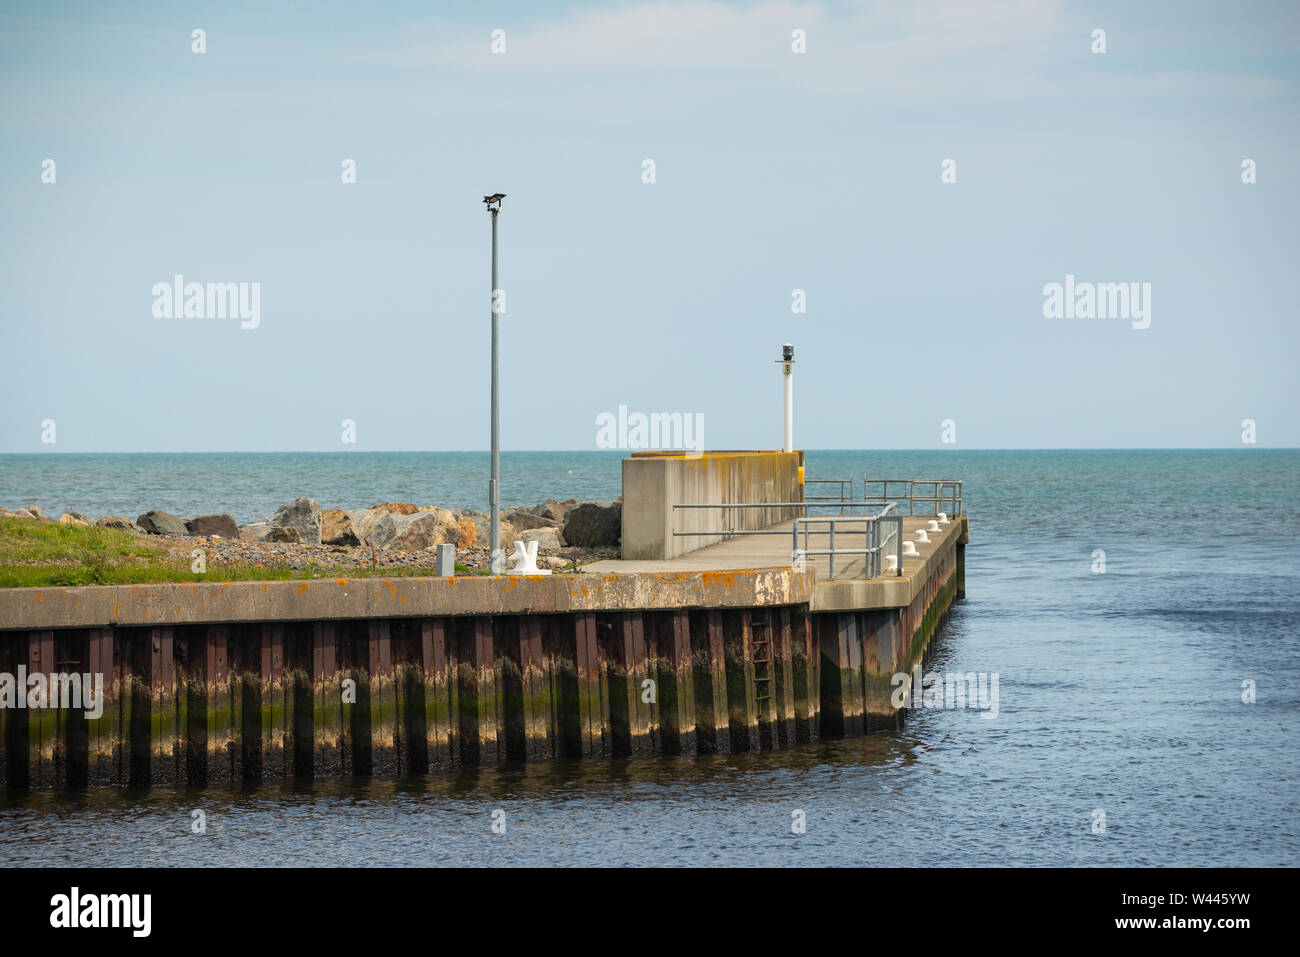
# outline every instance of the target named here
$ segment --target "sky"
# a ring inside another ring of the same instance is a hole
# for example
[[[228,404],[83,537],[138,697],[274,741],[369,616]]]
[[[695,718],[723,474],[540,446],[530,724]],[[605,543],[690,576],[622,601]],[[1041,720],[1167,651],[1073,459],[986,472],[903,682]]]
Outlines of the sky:
[[[0,452],[483,450],[489,446],[490,225],[481,196],[505,192],[499,223],[502,448],[596,449],[601,414],[680,413],[701,419],[708,448],[777,448],[782,437],[781,343],[793,342],[796,448],[1185,448],[1300,447],[1297,413],[1300,5],[1281,2],[1078,3],[1049,0],[921,0],[905,3],[722,2],[490,3],[0,3]],[[242,283],[259,294],[256,318],[164,316],[176,275],[191,283]],[[1048,290],[1070,284],[1131,283],[1146,316],[1048,317]]]

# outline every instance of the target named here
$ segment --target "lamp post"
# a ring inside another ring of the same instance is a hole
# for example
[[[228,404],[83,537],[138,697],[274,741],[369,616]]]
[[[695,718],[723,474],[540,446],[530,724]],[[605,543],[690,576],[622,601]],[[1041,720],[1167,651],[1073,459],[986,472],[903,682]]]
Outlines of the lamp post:
[[[782,347],[782,359],[776,360],[782,364],[784,377],[784,424],[783,451],[788,453],[793,451],[793,397],[792,388],[794,357],[794,349],[792,344],[786,342]]]
[[[489,485],[490,525],[489,553],[492,574],[502,574],[504,570],[504,557],[501,551],[499,490],[500,486],[499,411],[499,330],[497,256],[497,220],[501,202],[505,194],[495,193],[483,197],[491,218],[491,457],[491,471]]]

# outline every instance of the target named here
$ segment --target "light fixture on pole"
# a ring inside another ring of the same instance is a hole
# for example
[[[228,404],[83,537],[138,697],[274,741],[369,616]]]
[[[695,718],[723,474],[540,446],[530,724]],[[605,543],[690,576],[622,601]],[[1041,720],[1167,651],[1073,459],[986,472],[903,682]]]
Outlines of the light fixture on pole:
[[[499,402],[499,349],[498,345],[499,329],[499,319],[497,253],[497,219],[504,193],[493,193],[482,198],[491,216],[491,469],[489,484],[490,524],[489,533],[489,555],[492,574],[498,575],[504,573],[504,555],[501,548],[499,495],[500,491]]]
[[[792,344],[784,343],[782,349],[782,359],[776,360],[782,364],[784,376],[784,432],[783,451],[789,453],[793,451],[793,398],[792,387],[794,356],[794,348]]]

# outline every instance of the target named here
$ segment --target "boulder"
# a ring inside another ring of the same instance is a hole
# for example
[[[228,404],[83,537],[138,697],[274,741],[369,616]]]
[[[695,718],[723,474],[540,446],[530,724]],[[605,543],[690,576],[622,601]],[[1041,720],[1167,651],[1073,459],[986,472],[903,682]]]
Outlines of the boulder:
[[[410,516],[393,517],[398,532],[388,544],[389,548],[400,551],[412,551],[425,549],[440,544],[455,544],[459,542],[460,532],[459,525],[454,515],[447,509],[439,509],[434,511],[420,512]]]
[[[339,509],[329,509],[321,511],[321,540],[323,544],[351,546],[357,546],[361,545],[361,540],[354,527],[351,517],[347,511]]]
[[[189,535],[193,537],[201,537],[218,536],[224,539],[235,539],[240,537],[239,527],[231,515],[223,513],[197,516],[186,520],[184,524]]]
[[[310,544],[321,544],[321,514],[317,501],[308,497],[299,497],[290,504],[280,508],[270,520],[271,525],[296,529],[301,541]]]
[[[270,532],[273,527],[269,521],[260,521],[241,526],[238,533],[238,538],[243,541],[258,542],[265,541]]]
[[[186,525],[177,516],[155,509],[142,515],[136,520],[136,524],[146,532],[150,534],[167,535],[182,537],[187,535]]]
[[[518,536],[519,540],[526,542],[534,541],[538,542],[539,551],[557,551],[565,546],[560,538],[558,529],[548,527],[527,530],[520,532]]]
[[[486,530],[486,524],[489,518],[485,513],[469,509],[456,511],[455,513],[458,519],[467,519],[476,527],[476,535],[481,539]]]
[[[508,520],[519,531],[541,528],[558,528],[561,523],[553,519],[536,514],[531,508],[520,508],[507,509],[502,515],[503,519]]]
[[[467,519],[474,527],[474,541],[476,546],[480,548],[488,548],[490,540],[490,516],[484,513],[473,511],[460,512],[463,519]],[[501,520],[501,538],[502,546],[507,552],[507,556],[512,551],[514,543],[518,537],[518,529],[503,516]],[[462,540],[461,546],[466,548],[472,547]]]
[[[589,548],[616,546],[621,538],[621,503],[604,501],[582,502],[568,512],[563,529],[563,540],[568,545]]]
[[[464,548],[471,548],[476,546],[478,539],[477,525],[471,516],[461,515],[457,517],[457,522],[460,533],[460,546]]]
[[[47,519],[40,507],[34,504],[27,506],[27,511],[31,513],[34,518],[41,519]]]
[[[76,512],[68,512],[62,514],[59,519],[59,523],[68,525],[89,526],[94,524],[92,519],[88,516],[82,513]]]
[[[38,516],[34,514],[27,508],[20,508],[14,513],[14,517],[31,520],[37,520]]]
[[[421,510],[418,506],[409,503],[387,502],[373,506],[373,509],[380,509],[395,515],[411,515]],[[429,506],[430,509],[435,507]]]
[[[145,531],[135,522],[124,516],[103,516],[96,521],[96,526],[141,533]]]
[[[302,539],[300,531],[296,528],[292,526],[272,526],[264,540],[271,543],[302,543]]]
[[[558,524],[562,525],[569,511],[579,503],[579,499],[570,499],[564,502],[558,502],[552,498],[528,510],[538,516],[549,519]]]
[[[381,508],[352,510],[348,513],[357,536],[364,544],[375,547],[385,547],[398,532],[393,514]]]

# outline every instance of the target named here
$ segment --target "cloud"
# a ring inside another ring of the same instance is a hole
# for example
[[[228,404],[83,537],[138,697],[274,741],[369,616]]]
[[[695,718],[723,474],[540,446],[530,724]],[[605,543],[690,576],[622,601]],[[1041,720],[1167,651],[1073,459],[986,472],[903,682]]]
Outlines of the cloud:
[[[509,54],[492,57],[485,37],[478,52],[456,49],[463,65],[526,70],[578,70],[711,69],[761,65],[790,54],[791,33],[796,28],[818,33],[824,26],[827,16],[822,5],[770,2],[747,6],[700,0],[664,0],[578,14],[569,20],[530,31],[507,31]],[[483,53],[500,63],[484,63]]]
[[[578,9],[544,19],[480,21],[471,34],[463,23],[428,19],[408,26],[400,40],[347,58],[370,64],[443,71],[458,84],[479,76],[556,76],[568,81],[615,83],[651,72],[664,81],[684,78],[710,93],[797,89],[824,95],[873,96],[881,102],[1006,102],[1104,96],[1217,96],[1261,98],[1285,93],[1290,83],[1243,74],[1116,72],[1089,54],[1090,32],[1068,17],[1062,0],[948,0],[840,5],[794,0],[727,2],[720,0],[645,0],[602,9]],[[806,31],[807,53],[793,54],[790,37],[795,29]],[[506,54],[493,54],[491,28],[506,31]]]
[[[753,3],[728,3],[717,0],[648,0],[608,9],[576,11],[552,22],[513,25],[503,17],[492,28],[506,31],[506,54],[493,54],[488,29],[470,36],[462,25],[430,20],[412,26],[401,44],[360,56],[368,62],[422,68],[495,73],[629,74],[667,71],[705,73],[733,84],[796,86],[834,93],[882,92],[905,97],[1024,94],[1024,72],[1045,58],[1038,45],[1061,32],[1060,0],[927,0],[904,4],[865,4],[832,9],[825,4],[776,0]],[[805,31],[807,54],[792,53],[792,32]]]

